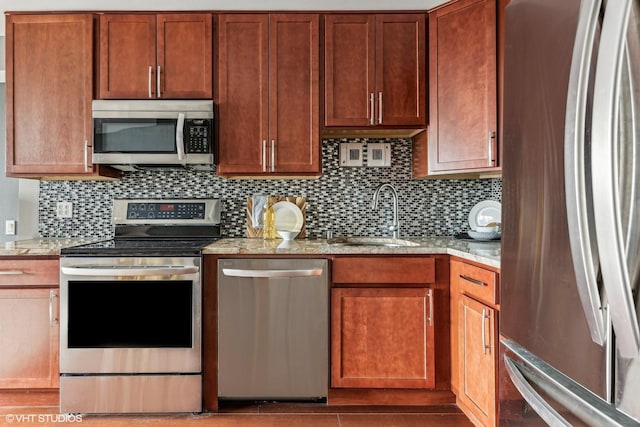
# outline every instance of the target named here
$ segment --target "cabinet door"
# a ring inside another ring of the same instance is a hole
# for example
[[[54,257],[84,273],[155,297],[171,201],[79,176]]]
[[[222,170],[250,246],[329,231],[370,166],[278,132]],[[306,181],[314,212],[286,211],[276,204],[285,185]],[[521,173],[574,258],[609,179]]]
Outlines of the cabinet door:
[[[160,77],[160,84],[158,98],[212,98],[212,48],[212,19],[211,14],[157,14],[157,64]]]
[[[348,15],[326,15],[325,20],[325,126],[370,126],[374,124],[374,100],[370,98],[375,95],[375,16],[364,14],[352,14]]]
[[[34,176],[64,174],[90,174],[94,172],[90,165],[91,115],[93,55],[93,18],[90,14],[52,15],[8,15],[6,29],[7,65],[7,147],[6,170],[8,176]]]
[[[497,166],[497,154],[496,33],[496,0],[460,0],[447,6],[440,8],[429,14],[430,64],[429,68],[430,90],[429,172],[436,172],[485,169]]]
[[[426,68],[426,29],[425,14],[386,14],[376,16],[376,122],[380,125],[426,126],[427,91]]]
[[[249,173],[260,173],[267,172],[268,105],[268,14],[222,14],[219,21],[219,116],[218,120],[219,134],[219,162],[217,170],[218,174]]]
[[[0,289],[0,349],[0,388],[58,388],[59,378],[58,361],[59,335],[58,312],[58,289]]]
[[[333,288],[332,293],[332,315],[331,322],[332,352],[331,383],[333,387],[379,388],[414,388],[418,389],[433,388],[435,384],[433,305],[433,290],[426,288]]]
[[[320,173],[319,86],[319,15],[287,14],[270,15],[269,38],[269,142],[272,155],[273,172],[290,173]]]
[[[458,398],[487,426],[495,425],[496,401],[496,346],[497,322],[496,311],[464,295],[460,295],[458,312],[459,318],[458,358],[459,368],[458,374],[459,378]]]
[[[100,85],[99,96],[103,99],[143,99],[156,97],[156,16],[152,14],[105,14],[100,16]]]

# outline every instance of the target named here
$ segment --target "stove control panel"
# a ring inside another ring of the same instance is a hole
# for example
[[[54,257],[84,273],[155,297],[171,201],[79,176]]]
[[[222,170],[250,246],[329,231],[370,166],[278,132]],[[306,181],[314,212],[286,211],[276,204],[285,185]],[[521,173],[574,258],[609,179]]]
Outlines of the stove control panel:
[[[126,218],[130,220],[134,219],[168,220],[201,220],[205,218],[205,202],[188,202],[182,203],[160,202],[129,202],[127,208]]]

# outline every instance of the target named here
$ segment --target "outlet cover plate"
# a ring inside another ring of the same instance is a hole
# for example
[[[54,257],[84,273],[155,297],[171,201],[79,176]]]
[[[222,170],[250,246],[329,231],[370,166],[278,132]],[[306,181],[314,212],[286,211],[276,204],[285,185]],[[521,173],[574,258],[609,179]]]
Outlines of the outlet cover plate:
[[[57,218],[61,219],[68,218],[72,218],[73,214],[73,203],[71,202],[57,202],[56,209]]]

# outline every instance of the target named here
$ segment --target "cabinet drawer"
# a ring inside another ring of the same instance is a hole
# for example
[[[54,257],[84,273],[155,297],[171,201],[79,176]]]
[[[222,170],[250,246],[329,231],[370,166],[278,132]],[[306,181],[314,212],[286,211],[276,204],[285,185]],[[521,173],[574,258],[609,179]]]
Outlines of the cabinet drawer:
[[[332,283],[359,283],[386,284],[401,283],[405,284],[422,283],[435,283],[435,259],[426,257],[346,257],[334,259],[332,267]]]
[[[476,266],[464,263],[459,263],[458,270],[458,277],[456,279],[458,283],[460,292],[466,293],[491,304],[498,304],[498,273]]]
[[[59,286],[59,261],[56,259],[4,259],[0,261],[0,287],[39,286]]]

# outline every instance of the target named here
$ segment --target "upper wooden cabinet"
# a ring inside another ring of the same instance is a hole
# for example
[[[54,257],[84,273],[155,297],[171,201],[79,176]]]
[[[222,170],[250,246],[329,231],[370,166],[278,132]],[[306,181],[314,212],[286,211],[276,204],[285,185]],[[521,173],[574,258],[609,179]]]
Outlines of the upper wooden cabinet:
[[[427,123],[426,50],[425,14],[383,14],[379,15],[357,14],[334,14],[325,16],[325,126],[330,127],[425,127]]]
[[[319,112],[319,14],[293,14],[222,14],[219,18],[219,61],[218,68],[219,82],[218,99],[219,151],[217,173],[224,176],[243,175],[317,175],[321,174]]]
[[[6,120],[7,127],[6,156],[6,176],[30,178],[55,177],[65,176],[85,179],[101,175],[118,176],[113,170],[91,165],[91,106],[93,90],[93,17],[89,14],[8,14],[6,20]]]
[[[104,14],[100,16],[99,98],[106,99],[187,98],[206,99],[213,97],[212,56],[213,43],[212,34],[212,15],[207,13],[163,14]]]
[[[499,170],[497,109],[496,12],[496,0],[459,0],[429,13],[429,45],[430,117],[428,141],[428,174],[436,174]]]

